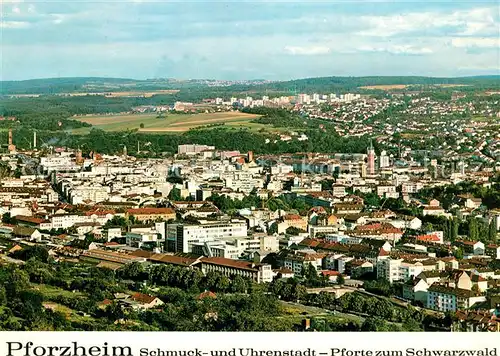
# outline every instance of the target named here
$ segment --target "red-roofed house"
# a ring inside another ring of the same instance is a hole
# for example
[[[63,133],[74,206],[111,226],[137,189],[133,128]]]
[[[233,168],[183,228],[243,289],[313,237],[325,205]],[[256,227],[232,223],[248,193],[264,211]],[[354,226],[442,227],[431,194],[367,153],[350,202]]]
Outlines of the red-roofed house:
[[[149,309],[154,308],[160,306],[164,304],[164,302],[157,297],[138,292],[134,294],[127,300],[134,302],[129,304],[131,304],[133,308],[138,309]]]
[[[452,331],[459,332],[463,331],[468,332],[500,332],[500,319],[496,315],[491,313],[488,311],[466,311],[460,310],[455,313],[455,321],[452,326]]]
[[[37,217],[17,215],[15,218],[16,218],[16,220],[20,226],[34,227],[40,229],[40,225],[46,221],[45,219]]]
[[[400,240],[403,234],[402,230],[393,226],[393,225],[386,223],[371,223],[366,225],[356,226],[353,232],[354,236],[383,239],[386,240],[396,242]]]
[[[216,299],[217,297],[217,296],[214,292],[210,291],[206,291],[198,295],[196,299],[198,300],[202,300],[206,298]]]
[[[429,205],[424,207],[422,212],[424,216],[428,215],[432,215],[436,216],[445,215],[445,209],[439,206],[433,206]]]
[[[159,219],[167,221],[170,220],[174,220],[176,217],[175,211],[170,208],[138,208],[136,209],[127,209],[126,214],[125,213],[127,219],[130,216],[134,216],[137,220],[141,222],[148,221],[154,221]]]
[[[488,288],[488,281],[484,278],[478,274],[472,273],[474,274],[471,274],[472,287],[477,286],[478,290],[481,292],[485,292]]]
[[[443,242],[442,238],[440,238],[440,236],[432,234],[427,234],[429,235],[420,235],[416,237],[416,240],[419,242],[424,242],[437,243],[442,244]]]
[[[350,275],[353,278],[357,278],[369,273],[372,273],[374,270],[374,264],[368,261],[360,259],[349,260],[345,265],[345,268],[346,274]]]
[[[10,254],[11,254],[15,252],[19,251],[23,249],[21,246],[16,244],[16,245],[11,248],[8,252]]]
[[[480,241],[457,241],[456,243],[463,248],[466,253],[471,253],[477,256],[481,256],[485,254],[485,244]]]
[[[186,256],[182,255],[176,255],[158,254],[154,254],[148,258],[148,262],[149,261],[153,263],[167,264],[185,267],[193,267],[201,261],[201,258],[187,255]]]
[[[429,206],[434,207],[438,207],[440,206],[440,202],[438,200],[434,199],[433,199],[429,201]]]
[[[282,218],[282,222],[278,223],[278,234],[282,234],[286,232],[286,230],[290,227],[294,227],[301,230],[306,231],[307,231],[308,226],[308,222],[307,217],[303,217],[299,215],[295,214],[288,214]]]
[[[341,275],[342,274],[338,271],[328,270],[323,270],[319,272],[323,277],[327,277],[330,282],[334,283],[336,282],[339,275]]]
[[[103,310],[107,308],[107,306],[111,305],[112,303],[113,302],[109,299],[104,299],[102,302],[98,303],[98,307],[99,309],[103,309]]]

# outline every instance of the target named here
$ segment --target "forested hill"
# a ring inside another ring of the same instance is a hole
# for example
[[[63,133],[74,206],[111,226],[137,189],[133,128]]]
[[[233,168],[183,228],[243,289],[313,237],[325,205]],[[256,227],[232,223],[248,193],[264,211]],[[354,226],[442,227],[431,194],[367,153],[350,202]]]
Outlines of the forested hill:
[[[166,90],[173,89],[202,89],[224,94],[229,94],[250,91],[270,91],[286,93],[292,92],[314,92],[359,91],[361,87],[381,85],[447,85],[465,85],[476,88],[500,88],[500,75],[486,76],[445,78],[414,76],[380,76],[358,77],[328,77],[310,78],[267,83],[263,84],[259,81],[220,87],[208,85],[215,80],[196,80],[156,79],[140,80],[117,78],[105,78],[93,77],[36,79],[20,81],[0,81],[0,95],[41,94],[84,93],[109,92]]]
[[[13,94],[47,94],[84,91],[88,87],[96,86],[101,88],[124,87],[128,84],[134,85],[136,81],[131,79],[91,77],[73,78],[70,77],[66,78],[56,78],[36,79],[17,81],[0,81],[0,93],[4,95]]]
[[[87,77],[66,77],[64,78],[56,78],[36,79],[17,81],[0,81],[0,95],[42,94],[84,93],[98,93],[113,92],[136,91],[143,91],[166,90],[199,87],[207,87],[207,83],[214,80],[200,80],[194,79],[190,80],[164,79],[153,79],[141,80],[121,78]]]
[[[257,89],[266,89],[280,91],[285,91],[310,92],[314,91],[323,93],[333,91],[355,91],[362,87],[372,86],[391,85],[425,86],[438,85],[465,85],[477,88],[500,88],[500,75],[492,75],[490,76],[460,77],[450,78],[429,77],[417,76],[380,76],[358,77],[324,77],[300,79],[282,82],[277,82],[258,86]]]

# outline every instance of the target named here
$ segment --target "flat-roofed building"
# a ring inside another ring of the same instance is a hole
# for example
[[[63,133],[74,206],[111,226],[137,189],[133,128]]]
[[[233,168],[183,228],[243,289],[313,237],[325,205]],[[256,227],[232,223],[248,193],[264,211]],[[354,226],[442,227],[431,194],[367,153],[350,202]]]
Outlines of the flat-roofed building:
[[[247,225],[245,221],[219,221],[215,222],[209,222],[197,225],[175,224],[169,224],[167,227],[167,251],[172,252],[179,252],[188,253],[193,252],[193,245],[198,244],[202,244],[213,241],[217,241],[231,238],[247,236]]]

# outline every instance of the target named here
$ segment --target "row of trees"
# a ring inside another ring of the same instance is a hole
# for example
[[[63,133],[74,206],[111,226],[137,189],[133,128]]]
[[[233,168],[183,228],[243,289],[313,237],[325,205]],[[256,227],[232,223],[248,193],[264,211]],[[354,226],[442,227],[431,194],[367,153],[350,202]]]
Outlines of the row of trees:
[[[472,241],[481,241],[485,243],[496,243],[498,239],[496,220],[492,219],[489,221],[483,218],[478,218],[474,216],[470,216],[466,219],[460,220],[456,217],[450,218],[439,216],[424,216],[426,217],[421,217],[423,222],[423,229],[427,231],[443,231],[444,239],[450,241],[454,242],[461,236],[467,236],[468,239]]]
[[[368,86],[401,84],[408,85],[411,91],[413,85],[420,90],[424,88],[429,90],[421,94],[421,96],[436,92],[436,97],[457,91],[470,92],[486,88],[498,88],[498,80],[496,76],[490,76],[463,78],[435,78],[412,76],[385,76],[371,76],[367,77],[330,77],[310,78],[288,81],[259,84],[255,83],[241,84],[234,84],[229,86],[213,87],[195,80],[183,81],[173,81],[168,79],[136,80],[117,78],[62,78],[40,79],[21,81],[3,81],[3,94],[44,94],[49,95],[58,93],[124,91],[129,91],[132,84],[136,90],[152,91],[162,89],[177,89],[181,91],[170,95],[175,97],[173,101],[195,101],[194,98],[227,97],[241,95],[245,95],[251,90],[257,97],[263,95],[290,95],[290,91],[311,93],[315,92],[326,93],[343,91],[360,92],[360,87]],[[461,87],[446,88],[437,86],[437,84],[468,84]],[[375,92],[387,93],[381,90],[369,90],[370,93]],[[79,96],[68,98],[79,98]],[[365,89],[361,91],[369,91]]]
[[[467,220],[468,224],[468,236],[470,240],[475,241],[481,241],[486,242],[497,243],[497,235],[498,237],[497,230],[496,219],[493,218],[489,223],[484,220],[480,220],[474,217]]]
[[[238,150],[242,152],[253,151],[260,154],[292,153],[301,152],[336,152],[359,153],[364,151],[369,143],[367,138],[352,140],[340,137],[333,133],[327,133],[317,130],[305,131],[310,140],[301,141],[295,140],[282,142],[277,134],[268,132],[254,132],[245,128],[235,128],[219,127],[200,129],[192,129],[185,133],[174,135],[153,135],[145,133],[139,133],[135,130],[113,133],[94,128],[86,135],[73,135],[72,130],[80,126],[75,120],[71,120],[56,129],[49,127],[40,127],[45,121],[41,120],[38,127],[27,126],[22,123],[15,127],[14,143],[21,149],[29,149],[32,141],[34,131],[36,131],[40,147],[57,146],[65,146],[73,148],[81,147],[86,155],[91,151],[108,154],[115,154],[123,152],[123,145],[127,146],[129,155],[137,155],[136,147],[138,141],[142,144],[140,149],[143,155],[150,157],[159,157],[166,153],[176,153],[178,145],[194,143],[198,144],[215,145],[220,149],[227,150]],[[0,141],[7,142],[7,133],[4,129],[0,134]]]
[[[372,331],[384,331],[380,325],[385,325],[385,327],[389,327],[389,323],[398,323],[402,324],[402,330],[409,331],[422,331],[421,323],[423,319],[423,315],[417,310],[411,307],[405,308],[397,306],[383,298],[364,296],[358,293],[347,293],[337,299],[331,293],[321,292],[318,294],[309,294],[306,303],[328,309],[338,310],[347,313],[352,312],[367,316],[367,320],[371,323],[376,322],[379,326],[374,329],[365,325],[361,330]],[[395,330],[392,328],[393,331],[400,330],[397,326]]]
[[[191,291],[197,293],[204,290],[209,290],[215,292],[245,293],[251,289],[252,285],[251,281],[238,275],[231,278],[216,272],[210,272],[205,275],[198,269],[190,269],[178,266],[160,264],[151,266],[147,271],[140,263],[133,263],[125,266],[123,269],[118,271],[118,276],[125,279],[131,279],[137,281],[148,281],[153,285],[173,287]]]
[[[267,208],[272,211],[281,210],[289,211],[292,210],[296,210],[301,214],[306,214],[312,206],[305,203],[302,199],[297,199],[293,194],[283,195],[276,197],[272,197],[268,199],[261,199],[253,192],[242,199],[243,200],[229,198],[223,195],[214,194],[206,200],[213,202],[220,210],[227,212],[232,212],[239,209],[261,208]]]

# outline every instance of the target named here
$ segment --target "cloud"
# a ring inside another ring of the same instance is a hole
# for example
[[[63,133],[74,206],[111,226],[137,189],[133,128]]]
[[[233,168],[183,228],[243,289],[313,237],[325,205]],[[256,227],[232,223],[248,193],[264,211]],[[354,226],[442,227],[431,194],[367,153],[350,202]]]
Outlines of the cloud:
[[[163,76],[187,78],[192,77],[206,77],[227,79],[261,77],[264,70],[270,73],[266,78],[277,79],[329,75],[360,75],[395,74],[452,75],[463,62],[478,65],[498,62],[498,54],[492,50],[497,45],[499,18],[498,10],[491,5],[447,1],[415,3],[411,1],[368,3],[356,7],[351,0],[328,2],[289,2],[231,1],[227,2],[186,0],[182,2],[151,0],[138,0],[141,6],[132,6],[134,0],[83,0],[67,2],[0,0],[5,3],[2,20],[3,35],[1,44],[3,72],[12,78],[54,76],[95,75],[144,77]],[[13,13],[13,7],[18,7],[21,13]]]
[[[330,52],[330,48],[325,46],[286,46],[284,49],[285,52],[292,55],[319,55],[326,54]]]
[[[22,29],[30,27],[30,23],[29,22],[19,21],[1,21],[0,24],[0,28],[11,29]]]
[[[53,18],[52,23],[56,24],[60,24],[68,18],[69,16],[65,14],[51,14],[51,15]]]
[[[365,52],[385,52],[393,54],[418,55],[430,54],[434,52],[432,49],[425,47],[416,47],[409,45],[390,45],[392,46],[381,47],[363,46],[358,48],[358,51]]]
[[[500,71],[500,64],[478,64],[474,65],[470,65],[462,66],[458,67],[459,70],[463,70],[482,71],[492,71],[490,72],[496,71]]]
[[[471,37],[460,37],[458,38],[454,38],[450,41],[452,46],[458,48],[496,48],[496,49],[500,48],[500,38],[493,38]]]
[[[493,9],[491,8],[479,8],[473,9],[467,13],[466,21],[465,26],[465,30],[460,34],[465,35],[479,35],[477,34],[499,36],[499,31],[498,29],[500,25],[498,18],[498,6]]]
[[[498,7],[486,7],[484,8],[476,8],[456,11],[449,13],[441,11],[411,12],[401,14],[382,16],[361,16],[358,20],[368,28],[358,31],[358,34],[366,36],[385,37],[394,36],[400,34],[418,33],[421,35],[425,35],[441,29],[442,34],[451,33],[472,35],[483,34],[493,35],[498,33],[498,27],[500,24],[497,17]]]

